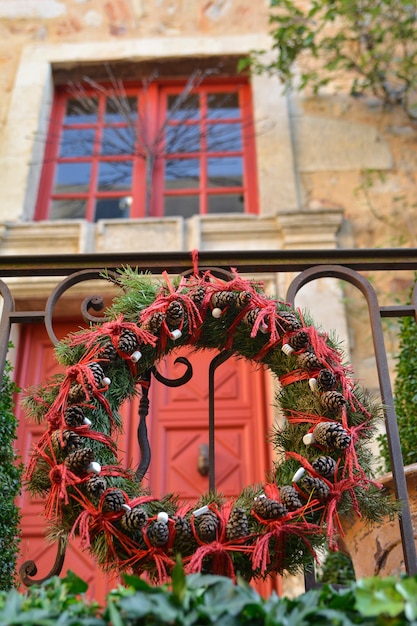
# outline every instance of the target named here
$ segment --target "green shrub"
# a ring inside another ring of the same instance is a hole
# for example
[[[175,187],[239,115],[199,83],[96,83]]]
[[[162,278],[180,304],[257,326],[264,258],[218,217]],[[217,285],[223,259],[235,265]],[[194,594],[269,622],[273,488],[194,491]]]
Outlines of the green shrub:
[[[5,590],[10,589],[15,581],[15,568],[19,542],[19,523],[20,515],[14,500],[21,490],[21,481],[22,467],[17,463],[13,445],[16,435],[17,421],[13,413],[14,403],[14,393],[19,390],[11,379],[10,374],[12,369],[10,363],[6,362],[0,397],[0,485],[2,495],[0,511],[0,589]]]
[[[416,375],[417,367],[417,325],[413,317],[402,317],[400,321],[398,356],[396,362],[396,378],[394,384],[394,402],[397,418],[404,464],[408,465],[417,462],[417,379]],[[381,435],[378,439],[380,445],[381,455],[384,462],[386,471],[390,471],[390,461],[387,440],[385,435]]]
[[[177,565],[174,571],[172,586],[151,587],[143,580],[133,577],[126,577],[126,585],[111,592],[107,597],[106,606],[101,608],[94,602],[87,601],[84,594],[87,585],[71,573],[63,580],[54,578],[40,586],[33,587],[25,595],[16,591],[0,592],[0,626],[204,626],[212,624],[218,626],[331,626],[352,626],[358,624],[373,626],[404,626],[417,624],[417,577],[363,579],[342,589],[336,589],[328,585],[307,592],[294,599],[280,598],[274,593],[267,599],[261,598],[258,593],[243,582],[236,585],[227,577],[197,574],[185,576],[181,566]]]

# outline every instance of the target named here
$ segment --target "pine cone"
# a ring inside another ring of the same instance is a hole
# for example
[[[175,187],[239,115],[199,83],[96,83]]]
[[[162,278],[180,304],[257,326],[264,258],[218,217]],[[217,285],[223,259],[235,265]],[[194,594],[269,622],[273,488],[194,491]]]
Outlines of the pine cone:
[[[115,360],[118,356],[116,348],[113,345],[111,341],[108,341],[103,347],[100,351],[100,357],[107,360],[111,362]]]
[[[290,331],[295,331],[301,329],[301,324],[294,313],[290,311],[282,310],[284,311],[278,311],[277,316],[277,323],[278,327],[285,332]]]
[[[217,516],[213,511],[210,510],[205,513],[201,514],[197,519],[197,532],[201,540],[207,543],[209,543],[216,540],[217,536],[217,532],[219,524],[219,520]]]
[[[300,368],[308,371],[316,369],[323,367],[322,366],[315,353],[311,350],[306,350],[306,351],[297,356],[297,361]]]
[[[165,319],[165,314],[159,311],[151,315],[145,324],[141,324],[141,328],[155,335],[157,334],[161,327]]]
[[[107,487],[106,479],[102,476],[94,474],[86,481],[86,489],[89,496],[93,498],[99,499],[103,494],[106,491]]]
[[[252,297],[252,293],[249,291],[241,291],[243,292],[239,292],[236,296],[235,303],[236,307],[241,309],[247,306],[248,306],[251,301]]]
[[[244,510],[242,507],[236,507],[232,511],[229,517],[226,527],[226,534],[227,540],[239,539],[248,535],[249,533],[249,528],[248,519]]]
[[[211,301],[213,308],[218,308],[223,309],[232,304],[235,300],[235,296],[233,292],[229,291],[219,291],[212,295]]]
[[[253,507],[254,511],[261,517],[264,519],[275,519],[283,517],[287,514],[287,510],[285,506],[281,503],[273,499],[270,499],[266,497],[259,497],[255,499]]]
[[[121,333],[118,344],[118,347],[120,351],[130,355],[137,350],[138,346],[139,346],[137,338],[134,332],[127,329],[124,329]]]
[[[72,405],[65,410],[64,417],[67,426],[75,428],[84,424],[85,416],[82,408],[76,405]]]
[[[125,498],[123,492],[119,489],[114,488],[108,491],[103,497],[102,510],[104,513],[111,512],[116,512],[122,509],[122,505],[125,504]]]
[[[181,324],[184,317],[184,310],[180,302],[174,300],[169,303],[166,312],[166,321],[169,327],[172,329],[178,328]]]
[[[288,344],[296,351],[304,349],[309,343],[309,336],[307,332],[302,330],[291,336],[288,340]]]
[[[68,403],[72,405],[81,404],[86,401],[86,397],[84,389],[82,385],[74,382],[71,386],[67,397]]]
[[[333,478],[336,467],[336,462],[333,458],[326,456],[320,456],[312,462],[312,466],[315,470],[318,473],[325,478],[329,480]]]
[[[51,439],[53,447],[57,451],[61,451],[65,454],[70,454],[74,452],[79,448],[81,440],[78,434],[70,430],[57,430],[53,432]]]
[[[321,369],[317,377],[317,387],[318,391],[323,392],[333,390],[337,384],[337,380],[335,374],[331,370],[327,369]]]
[[[133,532],[140,529],[144,527],[148,519],[148,515],[145,509],[141,507],[137,506],[127,511],[122,517],[120,521],[122,526],[125,530],[129,532]]]
[[[89,448],[81,448],[71,454],[66,458],[64,462],[70,471],[77,475],[81,475],[85,473],[90,463],[94,461],[94,452]]]
[[[204,299],[206,293],[206,289],[202,286],[195,288],[194,290],[189,293],[189,296],[194,303],[197,307],[201,305]]]
[[[294,511],[298,509],[303,505],[300,499],[298,491],[291,485],[287,485],[280,488],[280,493],[281,501],[282,503],[288,511]]]
[[[349,446],[351,440],[350,436],[340,423],[336,422],[320,422],[314,429],[313,434],[315,441],[319,444],[328,447],[343,450]]]
[[[94,379],[96,387],[101,387],[103,383],[103,379],[105,376],[103,369],[100,364],[96,362],[91,362],[88,366],[91,371],[93,374]]]
[[[167,542],[169,537],[169,529],[167,523],[162,521],[156,520],[150,524],[147,530],[147,535],[150,542],[152,546],[156,547],[160,547],[164,546]]]
[[[260,312],[260,307],[256,307],[251,309],[247,312],[243,318],[243,322],[247,323],[249,326],[253,326],[255,323],[258,316]]]
[[[334,390],[332,391],[326,391],[322,393],[320,397],[320,401],[322,405],[326,410],[338,413],[342,407],[347,403],[344,397],[340,392]]]
[[[174,545],[174,550],[182,554],[182,555],[186,555],[193,550],[195,541],[194,538],[190,522],[186,519],[180,516],[176,516],[172,519],[174,519],[175,536]]]
[[[330,493],[330,488],[325,482],[318,478],[313,477],[308,474],[304,474],[302,481],[302,486],[308,490],[313,497],[317,498],[321,502],[326,501]]]

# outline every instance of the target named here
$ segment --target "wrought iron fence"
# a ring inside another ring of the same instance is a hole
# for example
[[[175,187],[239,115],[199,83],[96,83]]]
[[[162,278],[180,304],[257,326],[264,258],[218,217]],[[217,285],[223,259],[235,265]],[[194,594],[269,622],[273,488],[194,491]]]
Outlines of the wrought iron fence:
[[[381,273],[385,275],[417,270],[417,249],[398,249],[356,250],[261,251],[235,252],[200,252],[199,257],[200,266],[225,273],[233,266],[242,274],[256,275],[291,273],[296,274],[289,287],[285,299],[293,306],[296,295],[304,285],[320,278],[331,277],[350,284],[362,293],[367,304],[381,398],[385,407],[385,422],[396,497],[403,502],[403,511],[399,521],[406,572],[417,575],[417,558],[405,476],[383,329],[382,318],[396,318],[413,315],[417,321],[417,288],[415,283],[411,303],[380,304],[377,293],[367,275]],[[54,308],[69,287],[99,277],[104,269],[110,272],[128,266],[157,275],[165,271],[175,274],[187,273],[192,263],[189,253],[160,253],[96,254],[80,255],[0,257],[0,291],[3,298],[3,305],[0,323],[0,376],[4,371],[12,325],[43,323],[52,342],[57,342],[53,328]],[[15,279],[53,277],[57,282],[42,310],[16,310],[14,294]],[[214,439],[214,414],[215,410],[214,375],[216,368],[231,355],[223,351],[212,361],[209,371],[209,431],[208,462],[209,490],[215,490]],[[91,309],[100,310],[102,303],[99,296],[89,296],[82,301],[81,309],[85,321],[96,321],[100,319],[90,313]],[[149,452],[146,434],[139,436],[142,459],[138,471],[138,477],[144,476],[149,462]],[[139,408],[140,420],[145,422],[148,409],[147,398],[145,394]],[[59,572],[63,562],[62,546],[50,574]],[[33,573],[26,567],[23,581],[30,584]],[[177,382],[162,380],[167,384],[179,384],[187,381],[187,374]],[[314,577],[306,576],[306,586],[314,586]]]

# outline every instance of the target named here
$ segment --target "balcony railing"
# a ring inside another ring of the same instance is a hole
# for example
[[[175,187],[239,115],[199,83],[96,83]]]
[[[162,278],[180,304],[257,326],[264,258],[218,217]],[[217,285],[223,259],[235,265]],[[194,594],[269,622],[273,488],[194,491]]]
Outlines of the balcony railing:
[[[285,300],[291,304],[302,287],[308,283],[324,277],[331,277],[350,284],[362,293],[367,305],[381,399],[385,407],[385,423],[396,497],[404,503],[401,517],[399,521],[406,572],[412,575],[417,574],[417,562],[413,529],[394,403],[383,328],[382,318],[398,318],[404,316],[413,316],[417,319],[417,289],[415,285],[411,304],[406,303],[382,305],[368,275],[383,277],[401,275],[407,271],[411,280],[417,269],[417,249],[337,250],[219,252],[199,252],[199,266],[227,270],[234,266],[241,274],[248,274],[252,277],[293,273],[297,276],[290,283]],[[128,266],[157,275],[161,274],[164,270],[171,274],[186,272],[192,265],[191,255],[183,252],[169,253],[143,253],[40,256],[0,257],[0,290],[3,297],[3,307],[0,325],[0,374],[3,373],[12,326],[16,324],[44,323],[52,342],[56,340],[53,330],[53,315],[55,306],[69,287],[99,277],[103,269],[111,271]],[[14,291],[21,280],[47,279],[56,282],[42,310],[22,310],[22,303],[28,301],[28,295],[16,309]],[[210,367],[209,394],[209,488],[215,489],[214,454],[214,417],[215,403],[213,379],[215,369],[227,355],[222,355]],[[84,319],[96,320],[88,311],[95,306],[94,296],[83,299],[82,308]],[[306,584],[313,584],[310,577]]]

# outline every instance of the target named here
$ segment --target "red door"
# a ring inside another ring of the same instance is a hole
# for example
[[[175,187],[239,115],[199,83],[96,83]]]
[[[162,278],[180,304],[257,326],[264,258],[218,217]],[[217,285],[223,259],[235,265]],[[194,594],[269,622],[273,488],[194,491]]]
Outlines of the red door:
[[[148,423],[149,437],[152,453],[152,461],[144,482],[158,498],[165,493],[174,493],[194,503],[201,494],[208,491],[208,477],[199,473],[197,465],[200,447],[208,443],[208,365],[215,353],[208,351],[193,352],[183,349],[181,354],[189,357],[193,367],[193,377],[186,385],[174,388],[165,386],[156,379],[152,379]],[[229,359],[215,371],[215,469],[216,489],[228,497],[237,496],[245,485],[263,481],[267,470],[271,467],[271,455],[267,444],[268,420],[264,372],[243,359]],[[42,324],[22,328],[16,372],[16,383],[23,389],[45,380],[60,369],[54,358],[52,345]],[[23,491],[18,504],[23,510],[22,525],[21,562],[31,558],[37,563],[40,578],[48,573],[55,557],[56,547],[48,545],[44,538],[44,521],[41,515],[43,502]],[[115,580],[104,575],[92,559],[74,542],[68,547],[63,573],[70,569],[89,583],[89,595],[102,603],[108,590],[115,586]],[[136,467],[140,459],[136,435],[138,419],[138,399],[123,406],[124,433],[120,436],[119,449],[127,464]],[[17,446],[23,462],[27,462],[31,447],[44,430],[44,426],[29,422],[19,405],[17,411],[19,422]],[[172,354],[156,367],[167,379],[182,376],[184,365],[173,365],[178,354]],[[62,338],[70,329],[67,323],[55,324],[54,331]],[[271,590],[271,583],[258,586],[260,592],[267,593]]]

